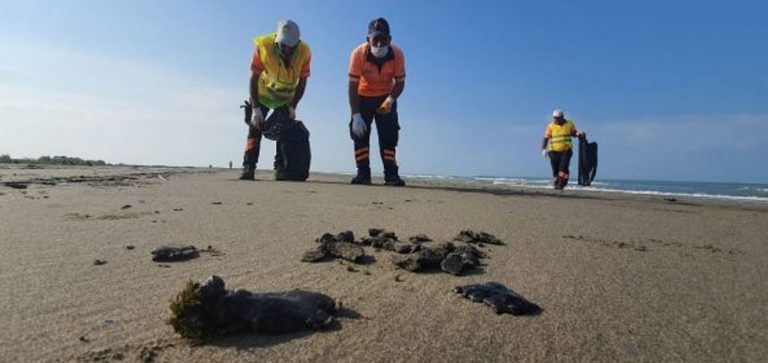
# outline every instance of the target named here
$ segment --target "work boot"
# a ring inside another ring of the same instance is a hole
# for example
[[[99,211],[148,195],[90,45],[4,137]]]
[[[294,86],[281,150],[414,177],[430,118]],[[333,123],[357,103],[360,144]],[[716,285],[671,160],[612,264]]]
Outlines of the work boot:
[[[255,180],[255,168],[245,167],[243,167],[243,170],[239,179],[242,180],[248,180],[252,181]]]
[[[386,168],[384,172],[385,181],[385,185],[390,186],[406,186],[405,182],[400,177],[398,173],[398,167],[392,168]]]
[[[370,167],[359,167],[357,173],[357,175],[351,180],[351,184],[360,184],[367,185],[371,184],[371,174]]]

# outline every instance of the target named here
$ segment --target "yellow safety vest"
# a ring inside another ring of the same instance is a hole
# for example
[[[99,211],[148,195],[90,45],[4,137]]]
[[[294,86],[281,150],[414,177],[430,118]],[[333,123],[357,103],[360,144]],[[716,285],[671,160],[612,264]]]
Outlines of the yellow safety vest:
[[[549,123],[550,147],[550,151],[564,151],[572,149],[572,135],[575,129],[575,124],[570,120],[566,120],[565,124],[559,125],[554,122]]]
[[[273,33],[262,36],[253,38],[254,46],[258,52],[261,61],[265,69],[260,76],[258,90],[260,103],[272,109],[280,107],[288,104],[293,100],[298,83],[299,83],[302,67],[310,56],[310,48],[304,41],[300,42],[292,58],[290,59],[287,67],[278,53],[276,42],[276,34]]]

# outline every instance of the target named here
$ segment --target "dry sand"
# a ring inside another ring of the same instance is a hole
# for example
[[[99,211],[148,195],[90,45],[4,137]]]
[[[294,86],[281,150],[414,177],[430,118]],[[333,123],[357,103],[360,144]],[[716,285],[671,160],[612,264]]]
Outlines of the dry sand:
[[[0,360],[9,362],[110,360],[174,362],[278,361],[766,361],[768,352],[768,206],[682,199],[674,204],[655,198],[580,193],[478,188],[420,183],[404,188],[347,185],[345,176],[315,175],[306,183],[268,181],[270,174],[261,173],[257,182],[237,182],[237,170],[158,168],[50,168],[35,170],[0,165]],[[244,335],[225,338],[203,346],[186,345],[164,322],[170,299],[188,279],[203,280],[213,273],[222,276],[230,287],[260,292],[303,288],[329,294],[360,316],[341,318],[334,330],[274,336]],[[422,232],[437,240],[448,240],[465,227],[490,232],[508,244],[486,248],[491,256],[485,269],[461,278],[442,273],[415,274],[395,269],[388,259],[392,252],[367,250],[377,261],[353,273],[337,261],[312,264],[299,262],[302,255],[322,233],[349,230],[361,235],[370,227],[387,228],[405,237]],[[466,301],[451,291],[455,285],[498,280],[545,309],[533,318],[494,314],[487,306]],[[226,253],[162,267],[151,261],[150,250],[168,244],[210,245]],[[1,183],[16,180],[35,181],[26,190],[8,188]],[[106,265],[93,265],[96,259],[106,260]]]

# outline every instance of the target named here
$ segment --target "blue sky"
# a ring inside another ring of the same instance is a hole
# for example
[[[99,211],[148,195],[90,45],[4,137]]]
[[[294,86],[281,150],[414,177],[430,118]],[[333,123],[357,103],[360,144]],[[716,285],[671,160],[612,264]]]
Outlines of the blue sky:
[[[346,130],[349,114],[346,92],[349,52],[365,39],[367,22],[381,15],[391,22],[393,39],[406,54],[407,84],[399,103],[402,130],[398,158],[403,173],[518,176],[548,176],[548,165],[539,152],[539,142],[553,108],[561,108],[601,147],[599,178],[768,182],[764,158],[768,120],[768,28],[765,24],[768,2],[762,1],[479,1],[363,1],[121,1],[5,1],[0,19],[0,152],[15,156],[70,155],[126,163],[223,166],[230,160],[240,165],[246,130],[237,107],[246,97],[252,37],[273,31],[279,18],[293,18],[313,51],[312,75],[298,113],[312,133],[314,171],[354,171],[352,144]],[[264,142],[260,167],[268,167],[274,152],[274,143]]]

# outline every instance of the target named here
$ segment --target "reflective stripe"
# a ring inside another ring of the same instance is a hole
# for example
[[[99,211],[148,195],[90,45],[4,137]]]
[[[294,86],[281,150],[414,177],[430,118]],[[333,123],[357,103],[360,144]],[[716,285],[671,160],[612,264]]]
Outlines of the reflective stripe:
[[[358,162],[369,158],[369,154],[367,153],[364,154],[356,156],[355,160]]]
[[[366,148],[362,148],[355,150],[356,155],[357,154],[359,154],[363,152],[368,153],[369,149],[368,147],[364,147]]]
[[[385,148],[382,152],[385,154],[394,156],[395,154],[395,150],[386,149]]]
[[[245,149],[248,150],[250,150],[256,147],[260,144],[260,139],[258,138],[248,138],[247,140]]]

